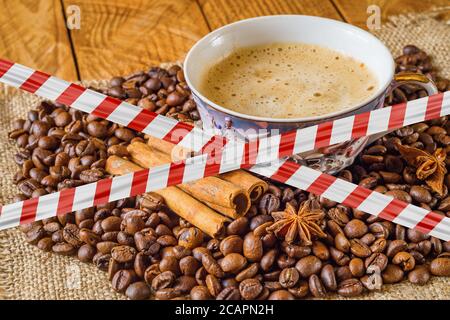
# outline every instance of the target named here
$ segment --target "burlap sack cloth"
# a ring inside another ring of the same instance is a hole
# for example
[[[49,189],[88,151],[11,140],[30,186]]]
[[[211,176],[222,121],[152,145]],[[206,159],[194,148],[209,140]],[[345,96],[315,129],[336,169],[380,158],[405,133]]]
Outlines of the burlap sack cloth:
[[[44,253],[35,247],[26,243],[21,232],[15,228],[0,232],[0,298],[5,299],[126,299],[123,295],[115,293],[112,289],[105,273],[98,270],[91,264],[84,264],[74,258],[58,256],[50,253]],[[395,56],[400,54],[402,46],[410,43],[415,44],[433,56],[435,66],[441,67],[440,73],[446,77],[450,77],[450,66],[449,62],[450,52],[449,40],[450,36],[450,27],[447,23],[449,10],[440,11],[418,15],[393,17],[390,23],[385,23],[380,31],[375,31],[376,35],[386,43]],[[6,137],[11,128],[10,124],[13,119],[20,117],[25,117],[27,111],[38,103],[38,97],[17,90],[0,86],[0,204],[5,204],[10,202],[17,189],[12,182],[12,177],[17,168],[12,159],[16,149],[12,143]],[[364,295],[360,299],[450,299],[450,278],[435,278],[423,287],[411,285],[407,280],[400,284],[384,286],[382,292],[376,292]],[[105,82],[93,81],[89,83],[94,86],[105,85]],[[328,298],[342,299],[338,295],[333,295]]]

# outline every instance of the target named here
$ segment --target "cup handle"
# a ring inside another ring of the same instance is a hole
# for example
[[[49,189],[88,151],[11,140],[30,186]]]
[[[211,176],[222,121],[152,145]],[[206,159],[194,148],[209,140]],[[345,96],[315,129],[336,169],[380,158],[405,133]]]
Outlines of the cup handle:
[[[401,73],[395,75],[390,87],[388,91],[388,95],[392,94],[393,90],[404,84],[413,84],[418,85],[422,87],[427,91],[428,95],[432,95],[439,92],[435,83],[429,78],[423,74],[417,73]],[[373,142],[392,131],[387,131],[382,133],[381,133],[370,136],[368,140],[368,144]]]

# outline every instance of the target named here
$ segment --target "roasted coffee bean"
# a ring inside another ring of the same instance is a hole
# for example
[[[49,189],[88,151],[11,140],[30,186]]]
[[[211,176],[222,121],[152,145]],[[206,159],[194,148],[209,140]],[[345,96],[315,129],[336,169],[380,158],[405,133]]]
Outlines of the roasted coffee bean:
[[[178,244],[186,248],[191,249],[200,246],[203,241],[204,235],[203,237],[203,232],[197,228],[193,227],[183,230],[179,236],[178,240]]]
[[[222,240],[219,247],[221,252],[224,256],[231,253],[242,253],[243,251],[243,242],[242,238],[236,235],[231,235]]]
[[[306,281],[303,280],[298,283],[300,284],[295,287],[287,289],[294,297],[300,299],[300,298],[304,298],[309,292],[309,285],[307,281]]]
[[[322,269],[320,275],[320,277],[325,288],[331,291],[335,291],[337,288],[337,282],[333,266],[329,264],[326,264]]]
[[[389,284],[400,282],[402,279],[403,281],[404,273],[403,271],[399,266],[391,264],[388,264],[384,271],[382,273],[382,278],[384,283]]]
[[[371,254],[371,250],[370,249],[365,243],[358,239],[353,239],[350,241],[351,245],[350,249],[351,253],[357,257],[363,258],[367,257]]]
[[[352,278],[353,279],[348,279],[341,282],[338,286],[338,291],[337,289],[338,294],[343,296],[346,297],[352,297],[360,295],[363,291],[363,289],[364,289],[362,284],[358,279]]]
[[[375,267],[378,269],[376,270],[383,271],[387,266],[388,262],[388,258],[384,254],[376,252],[377,253],[374,253],[369,257],[365,259],[364,263],[364,267],[367,269]]]
[[[416,268],[408,273],[408,279],[411,283],[419,285],[425,285],[429,280],[431,275],[426,266],[417,266]]]
[[[253,234],[253,232],[249,232],[245,237],[243,243],[243,253],[246,258],[251,262],[258,261],[260,261],[263,255],[263,245],[261,239]]]
[[[169,271],[166,271],[159,274],[153,279],[151,284],[151,288],[156,291],[161,289],[171,287],[174,282],[176,278],[176,276],[173,272]]]
[[[38,225],[33,226],[26,234],[26,240],[28,243],[36,245],[45,235],[45,231],[43,227],[43,226],[38,224]]]
[[[68,243],[63,242],[59,243],[55,243],[52,248],[52,251],[55,253],[62,255],[69,256],[75,254],[76,250],[76,248],[70,244]]]
[[[175,281],[172,288],[180,292],[179,293],[178,295],[189,293],[192,289],[194,287],[198,284],[195,278],[190,276],[179,276]],[[166,289],[157,290],[159,291],[168,289],[170,288],[164,288]]]
[[[41,250],[48,252],[52,250],[52,245],[53,247],[54,243],[50,237],[46,237],[41,239],[40,239],[37,244],[37,247]]]
[[[82,242],[80,238],[80,231],[78,227],[74,224],[67,223],[63,230],[63,236],[65,241],[69,243],[75,247],[77,247],[81,246]]]
[[[403,252],[398,252],[392,259],[392,263],[393,263],[400,266],[404,271],[409,271],[414,269],[415,265],[415,260],[413,256],[410,253],[402,251]]]
[[[349,238],[359,238],[363,236],[368,232],[368,228],[366,224],[362,221],[358,219],[353,219],[346,224],[344,228],[345,235]]]
[[[268,300],[292,300],[296,299],[294,297],[289,291],[285,290],[278,290],[273,292],[272,292],[268,298]]]
[[[329,251],[327,246],[323,243],[319,241],[315,241],[313,244],[312,250],[314,255],[320,259],[324,261],[329,259]]]
[[[244,300],[252,300],[257,298],[261,293],[263,289],[263,287],[259,280],[253,279],[245,279],[239,284],[239,288],[240,294]]]
[[[104,232],[116,231],[120,231],[121,219],[120,217],[111,216],[109,217],[108,217],[101,222],[101,225]]]
[[[212,298],[212,297],[209,292],[207,287],[205,286],[197,286],[191,289],[190,296],[191,300],[208,300]]]
[[[295,286],[298,282],[300,278],[300,275],[296,268],[286,268],[281,271],[279,281],[283,288],[291,288]]]
[[[94,246],[87,244],[83,244],[78,250],[78,255],[77,253],[78,259],[82,262],[92,262],[93,258],[97,252]]]
[[[227,234],[230,235],[242,235],[247,231],[248,225],[248,219],[245,217],[240,217],[231,222],[227,227]]]
[[[320,279],[316,274],[311,274],[313,275],[309,276],[309,289],[310,291],[313,296],[318,298],[325,297],[326,293],[326,291]]]
[[[262,215],[263,214],[268,215],[272,213],[273,212],[278,210],[280,206],[280,198],[270,193],[266,193],[261,199],[259,203],[259,209]]]
[[[140,282],[135,282],[129,285],[126,290],[125,292],[126,296],[132,300],[144,300],[149,298],[150,296],[150,289],[146,283],[142,281],[138,281]]]
[[[386,239],[382,238],[378,238],[380,239],[375,240],[373,244],[370,247],[370,248],[373,253],[380,253],[384,251],[387,245],[387,243]]]
[[[311,248],[307,246],[301,246],[290,244],[284,248],[284,250],[288,256],[292,258],[299,259],[303,257],[308,256],[311,252]]]
[[[430,270],[433,275],[440,276],[450,276],[450,255],[447,253],[445,253],[432,260],[430,266]]]
[[[311,255],[302,258],[296,263],[295,267],[298,271],[301,277],[303,278],[307,278],[311,276],[313,274],[317,274],[320,270],[322,267],[322,261],[315,256]]]
[[[343,233],[338,233],[335,237],[334,242],[335,248],[343,252],[347,252],[347,254],[350,250],[350,246],[351,246],[350,242]]]
[[[259,268],[257,263],[254,263],[252,264],[240,272],[236,275],[236,280],[240,282],[246,279],[252,278],[257,275]]]
[[[117,292],[124,293],[129,286],[134,280],[135,279],[135,275],[133,271],[131,270],[127,270],[123,269],[116,272],[112,280],[112,288]]]
[[[221,283],[217,278],[212,275],[208,274],[205,279],[206,285],[210,294],[214,297],[215,297],[222,291],[222,287]]]
[[[262,270],[266,272],[270,270],[274,264],[276,259],[277,254],[277,250],[273,249],[271,249],[271,250],[264,254],[260,262],[260,267]]]
[[[240,271],[245,267],[247,263],[247,259],[241,255],[237,253],[230,253],[220,260],[219,264],[222,270],[226,273],[231,273],[236,274]]]
[[[170,271],[177,275],[179,275],[180,274],[179,263],[177,259],[175,257],[171,256],[166,256],[162,258],[159,264],[160,271],[162,272],[166,271]]]
[[[217,278],[221,278],[224,276],[224,272],[219,264],[212,256],[208,254],[204,254],[202,257],[202,264],[206,271],[211,274],[217,277]]]
[[[217,295],[216,299],[219,300],[240,300],[241,297],[239,289],[238,289],[234,287],[226,287]]]
[[[120,263],[124,263],[129,262],[134,260],[137,252],[136,251],[133,247],[121,245],[117,245],[111,249],[111,255],[114,260]]]
[[[355,277],[362,277],[365,273],[365,268],[363,260],[359,258],[354,258],[350,260],[349,267],[351,274]]]

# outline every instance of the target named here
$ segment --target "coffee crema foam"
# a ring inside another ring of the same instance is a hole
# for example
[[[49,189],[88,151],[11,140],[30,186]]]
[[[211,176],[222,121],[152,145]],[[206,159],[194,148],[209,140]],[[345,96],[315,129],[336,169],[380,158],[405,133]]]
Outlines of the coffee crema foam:
[[[277,43],[237,49],[207,70],[202,78],[200,90],[208,99],[221,106],[240,113],[254,116],[274,118],[295,118],[317,116],[328,114],[354,106],[369,98],[378,87],[378,81],[374,74],[362,63],[353,58],[333,50],[321,46],[299,43]]]

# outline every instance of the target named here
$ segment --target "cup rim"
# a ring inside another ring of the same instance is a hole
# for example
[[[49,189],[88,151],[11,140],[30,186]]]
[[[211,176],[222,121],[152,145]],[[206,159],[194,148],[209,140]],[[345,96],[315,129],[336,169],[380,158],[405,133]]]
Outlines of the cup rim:
[[[297,123],[301,122],[318,121],[334,117],[354,111],[368,104],[376,99],[385,92],[392,82],[395,72],[395,64],[391,52],[379,39],[369,32],[353,25],[337,20],[327,18],[305,15],[287,14],[285,15],[274,15],[262,16],[240,20],[223,26],[207,34],[195,43],[188,52],[184,61],[183,66],[184,76],[187,84],[192,92],[200,99],[206,103],[212,108],[233,116],[255,121],[262,122]],[[385,51],[390,58],[390,66],[386,67],[390,69],[390,77],[391,81],[388,81],[379,87],[377,91],[370,97],[352,107],[318,116],[294,118],[274,118],[254,116],[234,111],[215,103],[202,94],[191,82],[187,68],[189,60],[192,59],[195,49],[208,39],[214,38],[224,30],[233,26],[244,24],[257,20],[265,20],[285,18],[286,17],[306,18],[321,21],[326,21],[340,25],[352,31],[358,32],[378,43],[381,48]]]

